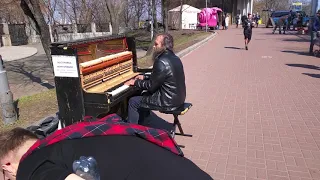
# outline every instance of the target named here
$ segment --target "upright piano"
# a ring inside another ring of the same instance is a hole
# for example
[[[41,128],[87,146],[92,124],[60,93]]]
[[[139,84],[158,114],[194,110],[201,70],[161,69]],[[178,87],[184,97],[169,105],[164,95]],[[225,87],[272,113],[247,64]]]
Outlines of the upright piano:
[[[137,57],[135,43],[135,38],[118,35],[114,36],[106,36],[74,41],[51,43],[51,53],[54,70],[56,91],[59,110],[58,114],[63,126],[67,126],[83,119],[84,116],[92,116],[96,117],[112,113],[116,113],[124,118],[127,116],[127,102],[129,98],[139,93],[137,89],[131,86],[124,85],[124,83],[140,74],[152,71],[149,69],[139,69],[137,65]]]

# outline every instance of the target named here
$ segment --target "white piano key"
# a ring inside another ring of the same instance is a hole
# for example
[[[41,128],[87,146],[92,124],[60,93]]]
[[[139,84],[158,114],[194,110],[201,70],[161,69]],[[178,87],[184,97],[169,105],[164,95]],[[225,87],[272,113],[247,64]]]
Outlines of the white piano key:
[[[122,86],[110,92],[106,92],[110,95],[113,96],[117,95],[126,90],[131,86],[125,85]]]

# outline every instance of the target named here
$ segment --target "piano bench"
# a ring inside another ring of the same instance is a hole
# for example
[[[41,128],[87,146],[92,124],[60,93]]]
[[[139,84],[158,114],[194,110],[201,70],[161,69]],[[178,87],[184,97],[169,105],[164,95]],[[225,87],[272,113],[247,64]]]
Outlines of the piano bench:
[[[182,128],[181,124],[179,120],[179,115],[183,115],[187,113],[188,111],[192,106],[192,104],[190,103],[184,103],[184,105],[183,105],[177,109],[173,111],[158,111],[161,113],[168,114],[172,114],[174,118],[173,127],[173,131],[171,133],[172,138],[176,137],[175,136],[175,135],[179,135],[188,137],[192,137],[193,136],[189,134],[185,134]],[[177,125],[180,132],[181,133],[176,133],[176,129]],[[184,148],[184,146],[179,146],[182,147]]]

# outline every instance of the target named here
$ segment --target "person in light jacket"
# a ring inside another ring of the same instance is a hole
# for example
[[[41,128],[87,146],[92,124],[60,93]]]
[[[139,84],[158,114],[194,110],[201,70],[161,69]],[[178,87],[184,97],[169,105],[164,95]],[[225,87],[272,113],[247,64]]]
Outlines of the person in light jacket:
[[[225,26],[227,31],[229,24],[229,15],[226,15],[225,22]]]

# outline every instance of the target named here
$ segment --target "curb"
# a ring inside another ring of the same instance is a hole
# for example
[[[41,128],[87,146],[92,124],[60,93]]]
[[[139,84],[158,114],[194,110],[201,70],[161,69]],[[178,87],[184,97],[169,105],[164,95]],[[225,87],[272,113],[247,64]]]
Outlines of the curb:
[[[176,54],[179,58],[182,58],[190,53],[203,45],[207,42],[214,38],[217,34],[217,32],[214,32],[214,33],[205,39],[185,49],[181,51]]]

